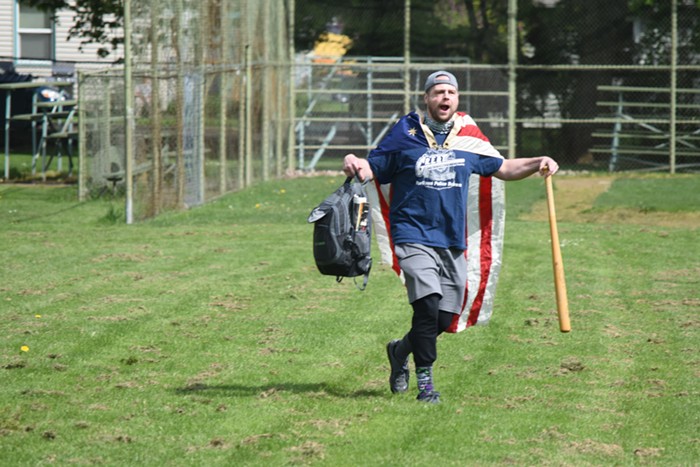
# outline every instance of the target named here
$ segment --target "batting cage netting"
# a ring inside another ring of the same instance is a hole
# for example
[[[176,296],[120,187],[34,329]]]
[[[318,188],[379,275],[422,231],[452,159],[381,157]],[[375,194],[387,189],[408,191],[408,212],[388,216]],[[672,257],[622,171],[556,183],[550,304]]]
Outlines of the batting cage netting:
[[[132,164],[134,218],[152,217],[163,210],[191,207],[259,180],[282,175],[289,167],[288,157],[289,129],[292,121],[288,27],[289,14],[282,0],[241,1],[152,0],[133,3],[131,24],[132,52],[130,81],[133,113]],[[81,193],[89,196],[123,192],[127,175],[126,100],[124,67],[114,67],[106,71],[80,75],[80,118],[82,141]]]
[[[700,6],[696,0],[671,0],[667,2],[633,2],[537,0],[483,0],[478,2],[407,0],[325,2],[320,0],[125,0],[132,5],[127,31],[131,39],[130,72],[127,80],[122,66],[79,76],[82,197],[122,194],[131,180],[134,219],[149,218],[164,210],[190,207],[259,181],[282,176],[290,171],[339,170],[342,156],[350,152],[365,156],[404,112],[423,107],[423,81],[430,72],[443,68],[455,73],[460,83],[460,110],[468,112],[506,158],[550,154],[565,168],[602,171],[643,170],[667,171],[696,170],[700,163]],[[127,119],[134,130],[127,133]]]

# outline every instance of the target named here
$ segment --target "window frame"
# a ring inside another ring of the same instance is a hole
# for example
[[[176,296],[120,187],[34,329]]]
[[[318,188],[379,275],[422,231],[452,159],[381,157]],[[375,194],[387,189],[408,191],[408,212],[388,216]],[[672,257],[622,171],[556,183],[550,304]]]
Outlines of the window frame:
[[[22,0],[15,0],[14,5],[14,55],[16,58],[16,63],[20,65],[47,66],[51,66],[56,57],[56,30],[54,18],[49,12],[44,13],[50,17],[48,18],[50,25],[48,28],[24,28],[20,27],[20,22],[21,18],[20,7]],[[49,37],[49,58],[26,58],[22,56],[22,35],[40,35]]]

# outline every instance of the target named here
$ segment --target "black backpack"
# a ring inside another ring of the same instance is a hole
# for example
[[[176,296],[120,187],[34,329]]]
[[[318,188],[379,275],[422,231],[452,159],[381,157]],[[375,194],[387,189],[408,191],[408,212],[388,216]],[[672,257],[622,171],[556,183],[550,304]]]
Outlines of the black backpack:
[[[345,277],[356,277],[364,274],[364,280],[360,290],[364,290],[367,284],[372,262],[370,254],[371,242],[371,219],[369,203],[362,183],[358,180],[352,184],[352,177],[348,177],[342,186],[311,211],[307,221],[314,224],[313,239],[313,253],[317,267],[321,274],[335,276],[338,283]]]

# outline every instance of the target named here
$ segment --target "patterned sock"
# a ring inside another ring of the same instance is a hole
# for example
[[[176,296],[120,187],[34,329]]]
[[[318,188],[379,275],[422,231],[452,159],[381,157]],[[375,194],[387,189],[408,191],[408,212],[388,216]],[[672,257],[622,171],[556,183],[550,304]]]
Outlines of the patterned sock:
[[[417,367],[416,370],[417,382],[419,394],[428,393],[426,394],[432,393],[434,389],[433,384],[432,367]]]

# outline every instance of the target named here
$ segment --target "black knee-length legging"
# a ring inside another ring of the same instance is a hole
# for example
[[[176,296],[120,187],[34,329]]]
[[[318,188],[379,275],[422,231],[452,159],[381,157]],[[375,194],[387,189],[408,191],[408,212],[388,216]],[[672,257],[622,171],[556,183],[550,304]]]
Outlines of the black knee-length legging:
[[[437,360],[437,350],[436,345],[437,337],[450,326],[455,315],[451,313],[439,310],[439,306],[440,294],[432,294],[417,300],[412,303],[413,310],[412,325],[411,329],[408,334],[411,345],[416,367],[426,367],[431,366]]]

